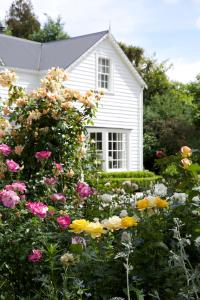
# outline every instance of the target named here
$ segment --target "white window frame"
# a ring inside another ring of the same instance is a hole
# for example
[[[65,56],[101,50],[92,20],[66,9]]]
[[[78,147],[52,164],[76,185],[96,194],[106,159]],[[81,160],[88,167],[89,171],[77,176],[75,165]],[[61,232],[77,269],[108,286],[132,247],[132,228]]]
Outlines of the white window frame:
[[[105,55],[101,54],[96,54],[96,80],[95,84],[96,90],[101,90],[106,94],[114,94],[114,73],[113,62],[111,58]],[[102,88],[98,86],[98,77],[99,71],[98,73],[99,67],[99,60],[100,58],[109,60],[110,65],[109,72],[109,78],[108,89],[106,88]]]
[[[107,128],[100,128],[94,127],[96,128],[89,127],[87,128],[88,134],[89,134],[93,132],[101,132],[102,134],[102,144],[103,156],[102,154],[103,160],[103,168],[105,171],[112,172],[125,171],[129,170],[129,166],[130,150],[130,130],[123,129]],[[108,146],[109,136],[109,132],[116,133],[121,133],[127,135],[125,136],[126,142],[125,150],[126,152],[125,154],[126,158],[125,167],[123,168],[109,168],[109,152]]]

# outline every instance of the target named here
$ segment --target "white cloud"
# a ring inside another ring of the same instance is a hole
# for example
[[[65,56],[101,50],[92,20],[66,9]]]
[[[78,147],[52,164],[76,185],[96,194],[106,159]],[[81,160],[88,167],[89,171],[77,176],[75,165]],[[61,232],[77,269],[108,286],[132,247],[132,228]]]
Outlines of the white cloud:
[[[196,20],[196,26],[200,31],[200,15]]]
[[[174,64],[173,66],[167,73],[170,79],[177,81],[179,81],[185,83],[195,80],[195,78],[200,72],[200,60],[198,61],[193,62],[189,63],[184,62],[182,59],[177,60],[179,61],[174,62]]]
[[[182,1],[180,0],[163,0],[164,3],[171,4],[177,4]]]

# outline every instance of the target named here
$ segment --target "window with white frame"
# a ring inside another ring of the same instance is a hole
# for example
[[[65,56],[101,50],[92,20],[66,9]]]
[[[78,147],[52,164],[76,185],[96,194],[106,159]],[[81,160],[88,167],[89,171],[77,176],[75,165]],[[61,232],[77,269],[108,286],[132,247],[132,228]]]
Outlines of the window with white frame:
[[[96,152],[96,156],[102,163],[103,168],[106,170],[116,170],[121,169],[125,170],[127,167],[128,135],[126,131],[117,130],[113,130],[96,128],[95,129],[91,128],[92,129],[88,129],[90,139],[94,140],[95,144]]]
[[[125,133],[115,132],[108,132],[108,165],[109,169],[125,169],[126,167],[126,135]]]
[[[100,57],[98,59],[98,88],[106,89],[110,89],[110,87],[111,81],[110,83],[111,77],[111,69],[110,60],[106,58]]]
[[[96,159],[100,161],[101,163],[103,160],[103,144],[102,146],[103,141],[102,136],[102,132],[90,132],[89,136],[92,141],[93,139],[95,146],[95,151]]]

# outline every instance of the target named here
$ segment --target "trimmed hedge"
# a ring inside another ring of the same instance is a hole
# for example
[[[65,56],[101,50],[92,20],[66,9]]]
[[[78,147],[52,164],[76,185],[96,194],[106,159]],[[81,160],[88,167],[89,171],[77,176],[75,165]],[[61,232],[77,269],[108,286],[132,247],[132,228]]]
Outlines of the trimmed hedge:
[[[112,188],[117,188],[122,187],[123,182],[128,181],[138,184],[139,190],[142,190],[148,188],[153,184],[162,179],[162,177],[154,174],[153,172],[147,171],[128,171],[126,172],[102,172],[100,175],[99,184],[99,188],[102,190],[108,189],[105,187],[105,183],[110,182]]]

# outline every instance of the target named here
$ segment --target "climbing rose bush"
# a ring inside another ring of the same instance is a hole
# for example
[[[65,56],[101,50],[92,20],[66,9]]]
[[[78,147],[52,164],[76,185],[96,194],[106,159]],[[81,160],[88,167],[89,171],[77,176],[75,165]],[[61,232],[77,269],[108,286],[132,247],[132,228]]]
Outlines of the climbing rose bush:
[[[140,191],[137,185],[133,192],[126,193],[123,188],[110,190],[105,194],[98,189],[98,174],[94,167],[88,164],[86,169],[88,144],[86,139],[87,133],[86,126],[90,125],[101,97],[100,93],[89,91],[83,94],[65,87],[63,82],[69,78],[63,69],[53,68],[47,74],[36,91],[27,93],[20,87],[13,85],[16,77],[12,71],[0,72],[0,84],[9,89],[8,99],[4,101],[0,116],[0,245],[1,252],[0,261],[0,283],[2,299],[92,299],[96,300],[117,299],[199,299],[199,285],[200,218],[200,184],[199,179],[200,167],[193,162],[194,155],[188,146],[183,146],[171,164],[167,166],[163,180],[145,191]],[[87,169],[87,178],[83,171]]]

